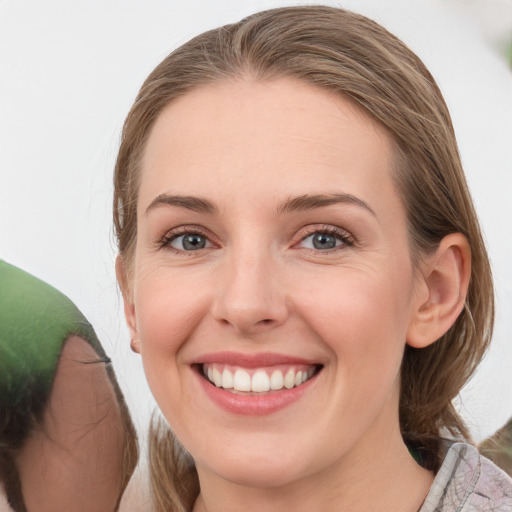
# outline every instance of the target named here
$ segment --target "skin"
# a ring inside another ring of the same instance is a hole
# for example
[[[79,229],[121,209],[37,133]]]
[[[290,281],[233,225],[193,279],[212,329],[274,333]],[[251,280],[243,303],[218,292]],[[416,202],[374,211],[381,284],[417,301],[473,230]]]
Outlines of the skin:
[[[398,417],[401,360],[406,342],[419,348],[433,342],[450,326],[461,310],[468,278],[469,252],[461,234],[444,239],[437,253],[416,268],[412,265],[404,207],[392,181],[393,142],[386,132],[345,99],[299,82],[283,79],[263,83],[248,80],[201,87],[170,104],[157,119],[145,149],[138,202],[138,235],[133,265],[129,272],[118,258],[117,269],[125,300],[125,310],[135,347],[141,354],[149,385],[166,419],[196,462],[202,489],[194,511],[280,510],[418,511],[434,476],[414,463],[401,438]],[[323,369],[298,401],[272,414],[251,417],[227,413],[207,397],[191,364],[206,353],[225,351],[247,354],[270,352],[305,358],[323,365]],[[291,197],[344,194],[356,199],[302,209],[283,207]],[[154,201],[162,194],[199,197],[215,207],[212,213]],[[185,251],[179,236],[187,232],[199,232],[207,241],[203,250]],[[338,230],[336,248],[315,249],[312,234]]]
[[[42,425],[34,430],[19,452],[17,462],[26,508],[32,512],[55,512],[72,510],[78,512],[105,512],[114,510],[119,497],[121,486],[121,469],[123,465],[124,432],[116,397],[103,364],[84,364],[80,361],[96,361],[98,356],[94,349],[79,336],[70,336],[62,351],[48,406],[45,411]]]

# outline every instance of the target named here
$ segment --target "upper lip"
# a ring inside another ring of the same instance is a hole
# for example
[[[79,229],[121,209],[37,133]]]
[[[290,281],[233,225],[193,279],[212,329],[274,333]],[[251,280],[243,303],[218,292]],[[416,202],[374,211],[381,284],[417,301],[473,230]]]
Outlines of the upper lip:
[[[194,361],[194,364],[208,364],[217,363],[248,368],[254,368],[281,365],[291,365],[295,364],[308,365],[316,365],[320,362],[289,355],[269,352],[254,354],[249,354],[225,351],[206,354],[199,357]]]

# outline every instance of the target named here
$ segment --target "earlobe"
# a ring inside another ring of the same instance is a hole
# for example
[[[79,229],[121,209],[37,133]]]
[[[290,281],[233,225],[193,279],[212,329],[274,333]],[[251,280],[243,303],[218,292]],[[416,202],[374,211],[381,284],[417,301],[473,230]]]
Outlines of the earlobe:
[[[129,284],[128,274],[125,263],[119,254],[116,259],[115,267],[116,271],[116,276],[122,293],[124,305],[124,311],[127,324],[130,331],[131,340],[130,344],[131,350],[140,354],[135,310],[131,288]]]
[[[407,344],[415,348],[423,348],[433,343],[446,333],[454,323],[464,307],[471,271],[471,251],[466,237],[459,233],[454,233],[444,237],[435,253],[425,259],[424,270],[420,285],[426,292],[417,300],[407,335]]]
[[[140,344],[137,338],[132,338],[130,342],[130,347],[133,352],[136,353],[140,354]]]

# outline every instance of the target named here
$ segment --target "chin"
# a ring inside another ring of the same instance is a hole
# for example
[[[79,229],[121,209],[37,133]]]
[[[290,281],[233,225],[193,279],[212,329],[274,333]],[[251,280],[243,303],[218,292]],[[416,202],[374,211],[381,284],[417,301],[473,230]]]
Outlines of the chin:
[[[208,470],[214,472],[223,479],[237,485],[251,488],[268,489],[284,487],[306,476],[296,464],[279,462],[274,458],[270,457],[266,459],[237,461],[227,460],[220,464],[208,468]]]
[[[304,443],[289,436],[285,439],[271,439],[269,433],[261,432],[256,440],[254,435],[242,442],[236,442],[235,437],[232,433],[231,441],[221,445],[229,449],[222,449],[220,444],[213,450],[209,450],[206,456],[194,457],[200,474],[202,468],[206,472],[215,474],[224,480],[241,486],[255,488],[277,488],[289,485],[320,470],[321,461],[318,460],[318,454],[311,452]]]

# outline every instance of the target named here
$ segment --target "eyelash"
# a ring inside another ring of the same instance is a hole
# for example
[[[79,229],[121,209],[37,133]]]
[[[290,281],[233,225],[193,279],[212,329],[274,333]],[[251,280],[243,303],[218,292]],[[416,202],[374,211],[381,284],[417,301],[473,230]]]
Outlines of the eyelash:
[[[196,226],[185,226],[171,231],[166,233],[158,242],[158,249],[165,249],[169,250],[178,254],[184,254],[198,252],[203,249],[199,249],[196,251],[187,251],[183,249],[178,249],[171,246],[172,242],[181,237],[186,236],[199,236],[205,238],[210,244],[214,243],[210,240],[210,236],[206,234],[203,230]]]
[[[324,250],[307,248],[301,248],[312,253],[330,253],[347,247],[351,247],[355,245],[355,240],[348,232],[338,227],[330,225],[311,225],[306,228],[306,233],[301,233],[301,237],[299,241],[292,246],[295,247],[313,235],[318,234],[322,234],[332,236],[343,243],[333,248]],[[201,251],[207,248],[199,249],[195,251],[189,251],[172,247],[172,242],[181,237],[186,236],[199,236],[205,238],[210,244],[215,245],[210,238],[210,235],[206,234],[203,230],[196,226],[185,226],[166,233],[157,243],[159,249],[166,249],[179,254],[189,253],[191,255],[195,252]]]
[[[305,248],[303,249],[317,253],[330,253],[338,250],[342,250],[346,247],[351,247],[355,245],[355,240],[348,232],[338,227],[330,225],[313,225],[308,227],[305,235],[301,236],[299,243],[303,242],[308,238],[316,234],[322,234],[332,236],[343,243],[342,244],[333,248],[324,250]]]

